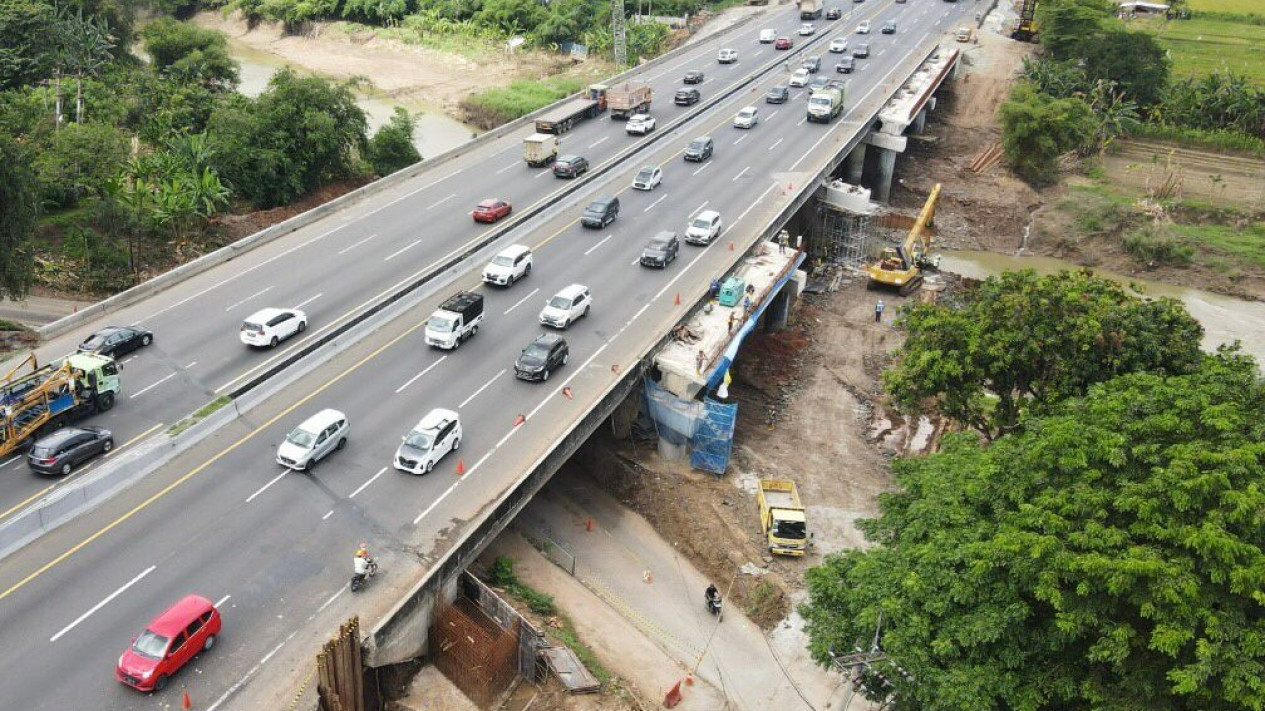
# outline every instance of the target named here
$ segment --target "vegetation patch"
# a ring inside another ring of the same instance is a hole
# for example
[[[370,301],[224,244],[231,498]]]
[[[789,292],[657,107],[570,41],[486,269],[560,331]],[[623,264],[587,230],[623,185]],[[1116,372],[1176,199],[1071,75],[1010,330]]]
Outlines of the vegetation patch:
[[[168,428],[167,433],[169,437],[175,437],[187,430],[199,422],[225,406],[233,400],[228,395],[222,395],[211,401],[188,417],[184,418]]]
[[[1219,71],[1229,71],[1245,77],[1258,87],[1265,87],[1265,25],[1245,21],[1245,17],[1197,14],[1193,19],[1167,21],[1161,16],[1130,21],[1131,27],[1153,33],[1162,46],[1171,53],[1172,71],[1176,77],[1200,77]],[[1256,2],[1257,10],[1262,5]]]
[[[515,81],[507,87],[489,89],[471,95],[461,101],[464,121],[484,130],[491,129],[530,113],[582,90],[587,85],[583,80],[571,78],[556,78],[540,81]]]

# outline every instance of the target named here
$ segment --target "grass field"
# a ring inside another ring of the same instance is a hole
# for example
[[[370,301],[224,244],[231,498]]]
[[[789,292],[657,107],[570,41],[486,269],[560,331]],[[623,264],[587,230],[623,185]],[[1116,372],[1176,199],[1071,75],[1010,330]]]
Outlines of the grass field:
[[[1200,19],[1164,21],[1163,17],[1136,19],[1130,23],[1131,28],[1154,31],[1162,45],[1171,52],[1173,76],[1203,76],[1218,70],[1227,69],[1244,76],[1259,86],[1265,86],[1265,25],[1229,21]],[[1265,11],[1265,0],[1226,0],[1223,4],[1229,6],[1243,6],[1259,12]]]
[[[1187,6],[1194,12],[1209,11],[1244,14],[1258,14],[1265,15],[1265,0],[1188,0]]]

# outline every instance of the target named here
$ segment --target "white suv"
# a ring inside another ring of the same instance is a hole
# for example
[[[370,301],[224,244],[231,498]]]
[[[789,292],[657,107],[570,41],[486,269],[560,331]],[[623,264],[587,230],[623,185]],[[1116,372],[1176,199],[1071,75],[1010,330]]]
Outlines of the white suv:
[[[735,127],[739,128],[748,129],[753,128],[758,122],[758,108],[751,106],[747,106],[740,110],[736,116],[733,123]]]
[[[393,459],[393,466],[397,469],[414,474],[424,474],[432,471],[436,463],[449,453],[459,448],[462,430],[458,414],[454,411],[437,408],[428,413],[418,423],[404,438]]]
[[[487,283],[502,286],[510,286],[520,279],[529,275],[532,268],[532,252],[527,246],[515,244],[508,247],[499,252],[485,267],[482,274],[482,280]]]
[[[848,39],[843,37],[839,37],[832,40],[829,46],[829,51],[832,53],[843,53],[847,51],[848,47]]]
[[[242,343],[250,346],[267,347],[275,347],[279,342],[305,330],[307,325],[307,318],[305,312],[295,309],[265,308],[248,317],[241,326],[239,337]]]
[[[626,132],[630,135],[644,135],[653,131],[656,126],[656,122],[654,118],[647,114],[635,114],[629,118],[626,124]]]
[[[316,463],[335,450],[342,450],[346,445],[349,424],[346,415],[334,409],[325,409],[309,418],[287,435],[286,440],[277,448],[276,461],[287,468],[309,473]]]
[[[728,64],[736,62],[738,58],[738,53],[736,49],[728,48],[718,50],[718,62],[721,64]]]
[[[691,221],[685,233],[684,241],[690,244],[706,246],[719,236],[722,225],[720,214],[712,209],[700,213]]]
[[[789,86],[793,88],[801,88],[807,85],[807,84],[811,78],[811,73],[807,68],[803,67],[796,70],[789,81]]]
[[[805,23],[801,25],[797,33],[801,36],[810,36],[815,34],[816,30],[815,25],[811,23]]]
[[[588,287],[578,284],[573,284],[556,293],[546,304],[539,316],[540,322],[545,325],[563,329],[568,328],[574,321],[588,315],[591,305],[591,297]]]

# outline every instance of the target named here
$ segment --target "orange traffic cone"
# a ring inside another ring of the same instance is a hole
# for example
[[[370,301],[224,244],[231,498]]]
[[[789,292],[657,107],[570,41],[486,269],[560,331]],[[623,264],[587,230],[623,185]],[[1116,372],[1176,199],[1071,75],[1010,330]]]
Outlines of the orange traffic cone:
[[[684,682],[687,686],[694,686],[694,678],[691,673],[686,675]]]
[[[735,245],[733,241],[729,241],[729,251],[735,251]]]
[[[189,711],[192,707],[192,703],[187,689],[183,694],[182,707],[185,711]]]
[[[517,416],[513,424],[514,427],[520,426],[522,424],[526,421],[526,416],[520,413]]]
[[[562,392],[563,396],[569,400],[573,400],[573,396],[570,386],[562,388]]]
[[[680,294],[678,291],[675,296],[674,303],[674,305],[678,306],[681,305],[681,299]]]
[[[666,693],[663,704],[665,708],[673,708],[679,704],[682,700],[683,696],[680,689],[681,684],[679,681]]]
[[[586,524],[586,531],[591,532],[593,529],[593,522],[592,518],[588,518]]]
[[[456,473],[459,477],[460,476],[464,475],[466,471],[463,460],[459,458]]]

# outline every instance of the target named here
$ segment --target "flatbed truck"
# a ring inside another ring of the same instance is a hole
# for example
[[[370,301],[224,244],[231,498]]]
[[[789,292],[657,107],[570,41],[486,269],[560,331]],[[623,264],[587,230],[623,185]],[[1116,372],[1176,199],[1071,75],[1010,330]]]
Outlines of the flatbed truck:
[[[602,113],[608,108],[608,87],[600,83],[589,86],[585,95],[568,101],[537,118],[535,122],[536,133],[551,134],[561,134],[570,130],[574,124]]]

